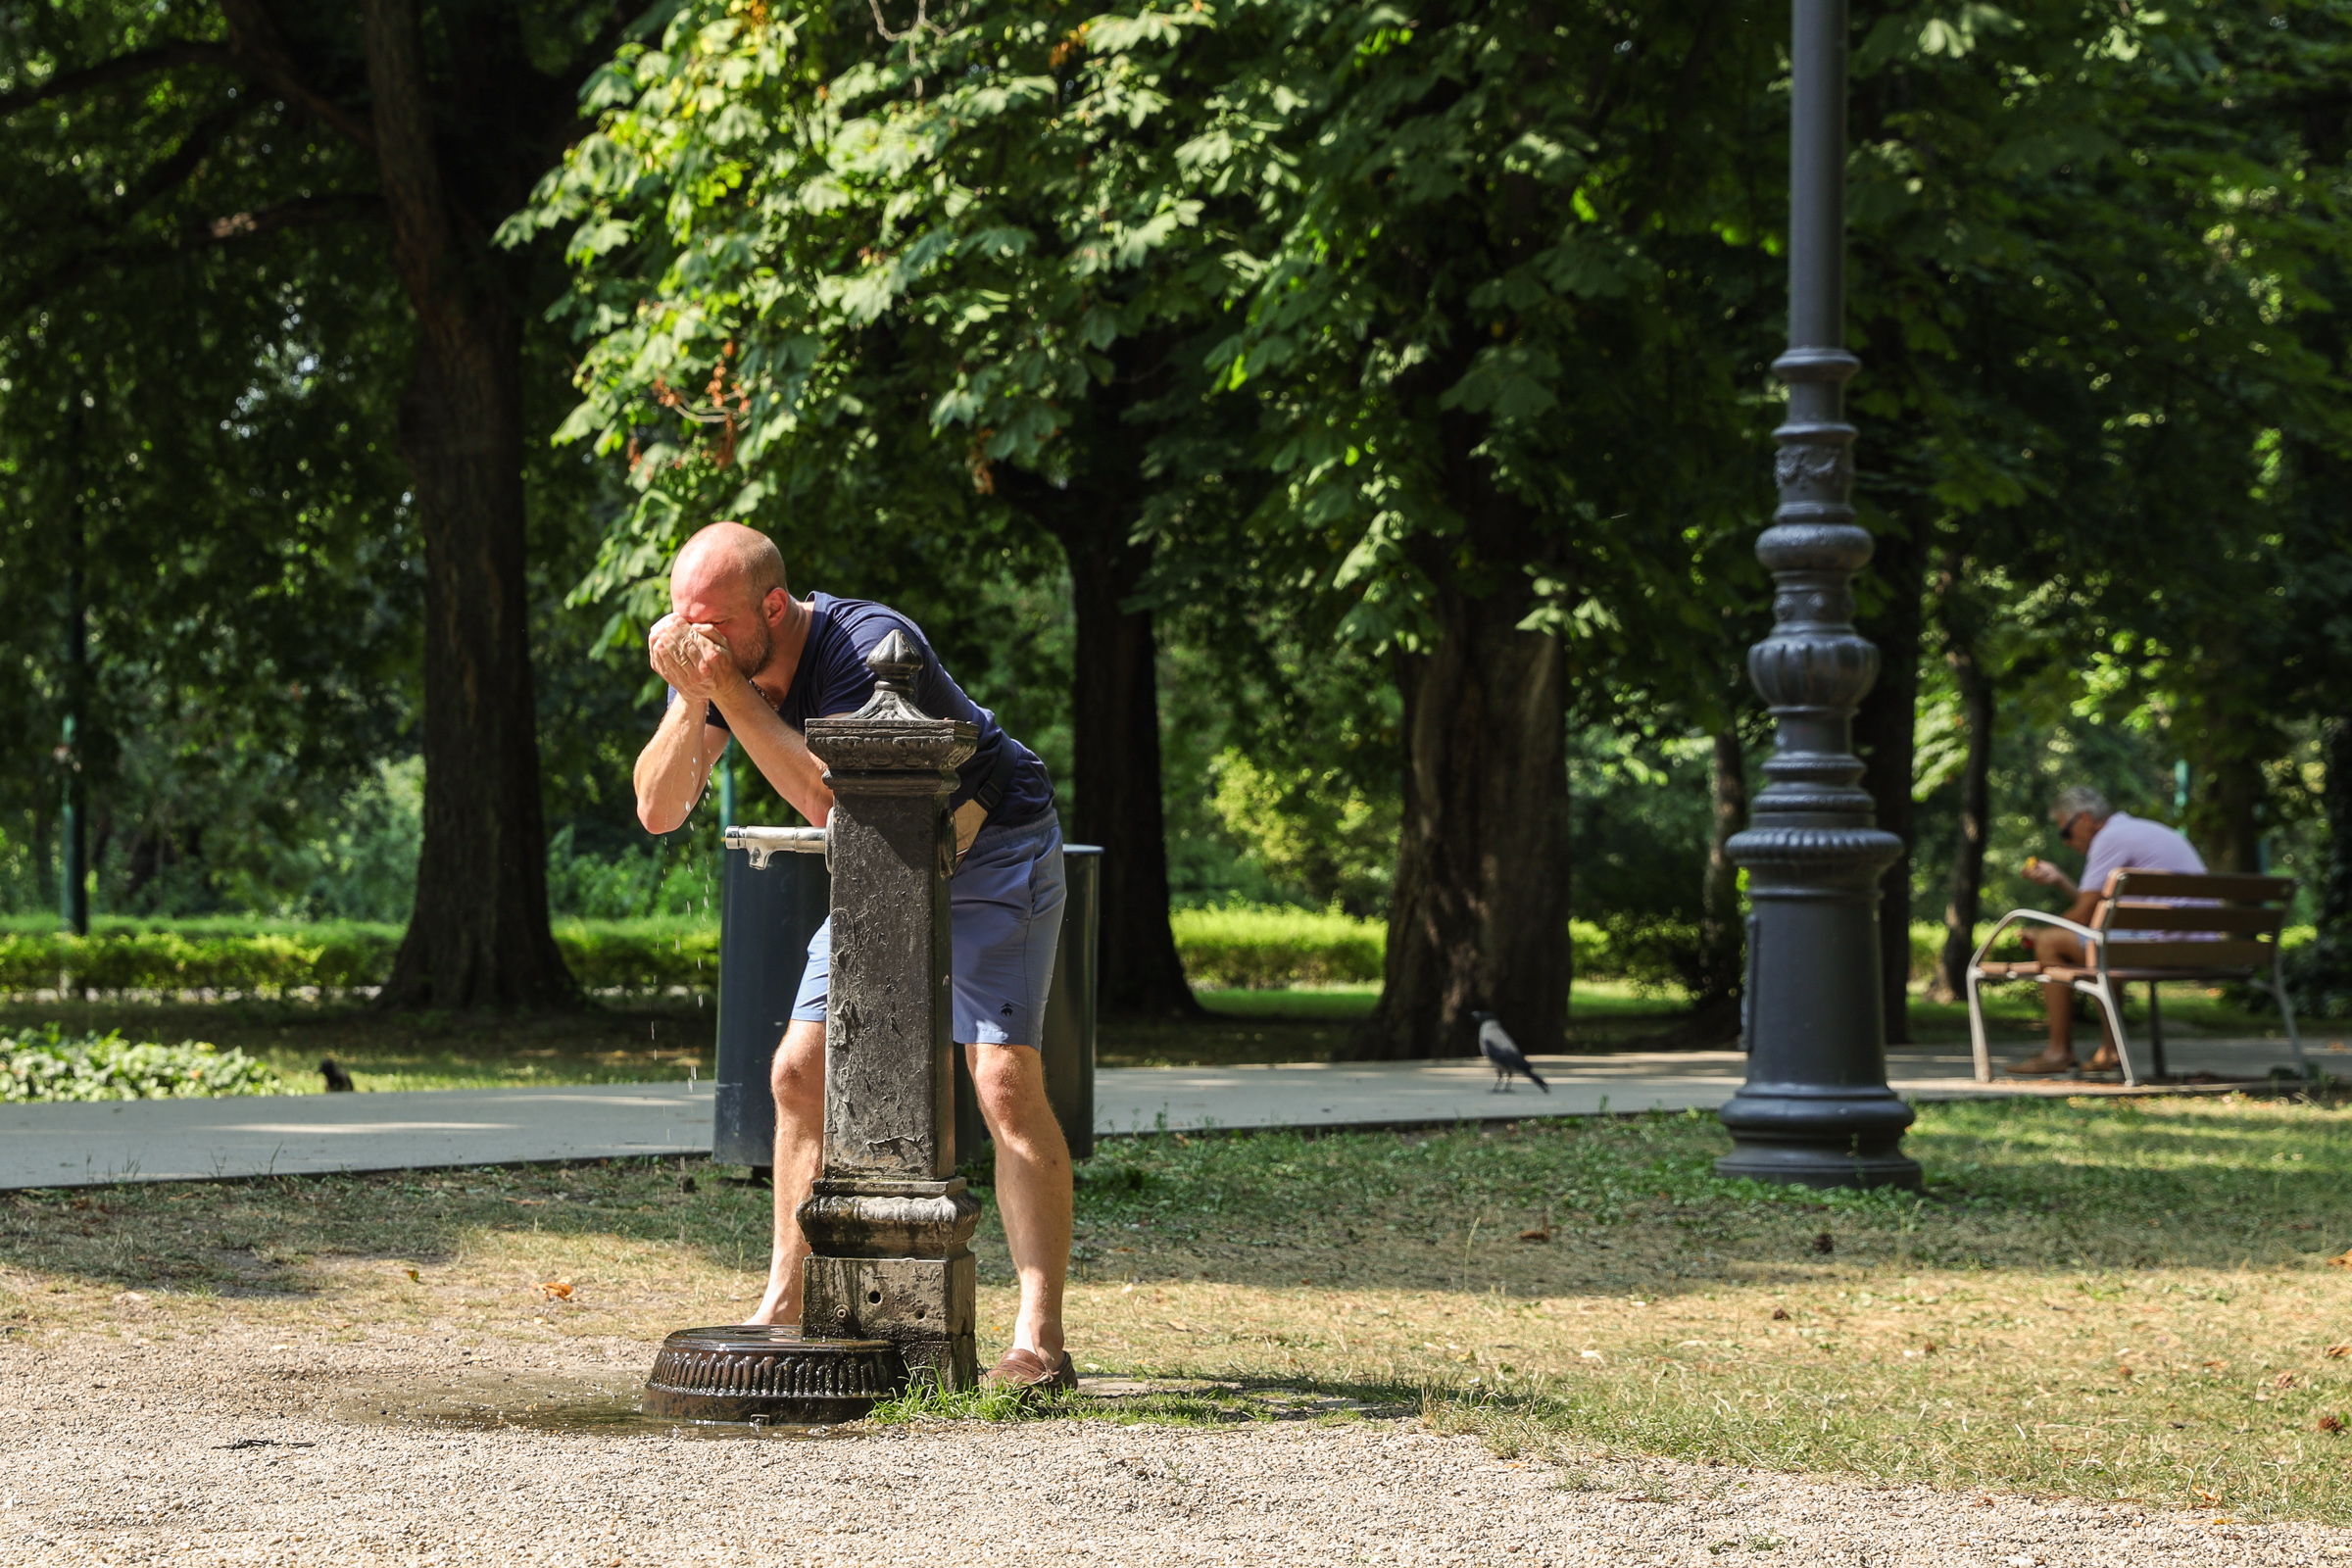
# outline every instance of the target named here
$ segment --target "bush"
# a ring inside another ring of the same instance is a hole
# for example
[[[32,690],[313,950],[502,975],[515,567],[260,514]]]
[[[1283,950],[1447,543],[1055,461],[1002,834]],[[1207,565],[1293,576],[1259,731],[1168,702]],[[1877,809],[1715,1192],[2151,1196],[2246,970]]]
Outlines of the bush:
[[[301,988],[342,991],[380,984],[388,974],[402,935],[398,925],[351,922],[239,931],[220,921],[192,921],[166,928],[122,926],[81,938],[55,932],[0,933],[0,994],[35,992],[214,991],[274,997]],[[717,928],[680,918],[557,922],[554,935],[575,978],[589,990],[658,991],[673,986],[710,990],[716,982]]]
[[[555,925],[555,938],[576,981],[587,990],[660,991],[675,985],[706,991],[716,987],[719,931],[715,923],[699,923],[684,919],[658,917],[623,921],[562,920]]]
[[[341,990],[379,982],[387,971],[399,938],[397,926],[324,925],[301,936],[279,931],[218,934],[172,930],[120,930],[81,938],[60,932],[0,935],[0,994],[54,989],[63,991],[213,990],[274,996],[305,985]]]
[[[1175,911],[1170,917],[1176,945],[1188,977],[1195,986],[1213,989],[1256,989],[1289,985],[1378,982],[1382,977],[1385,946],[1385,924],[1343,914],[1283,907],[1228,907]]]
[[[210,1043],[184,1042],[175,1046],[125,1041],[119,1032],[68,1038],[53,1023],[41,1031],[15,1036],[0,1035],[0,1102],[81,1102],[272,1094],[284,1088],[265,1064],[234,1050],[222,1052]]]

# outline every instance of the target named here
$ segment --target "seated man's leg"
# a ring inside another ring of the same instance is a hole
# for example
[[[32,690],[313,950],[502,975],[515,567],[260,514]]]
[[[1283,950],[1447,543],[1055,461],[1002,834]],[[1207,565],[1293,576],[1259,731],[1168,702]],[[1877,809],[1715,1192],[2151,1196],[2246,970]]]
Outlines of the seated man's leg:
[[[2072,1034],[2073,989],[2064,982],[2044,982],[2043,987],[2049,1041],[2042,1054],[2013,1065],[2011,1072],[2034,1074],[2072,1071],[2075,1063]],[[2081,939],[2073,932],[2057,927],[2036,926],[2030,937],[2036,960],[2045,966],[2082,964],[2084,956]]]
[[[996,1191],[1022,1299],[1012,1334],[1012,1349],[1034,1351],[1049,1368],[1059,1366],[1064,1350],[1063,1297],[1072,1234],[1073,1180],[1069,1149],[1047,1097],[1041,1054],[1023,1045],[969,1045],[964,1047],[980,1107],[996,1145]]]

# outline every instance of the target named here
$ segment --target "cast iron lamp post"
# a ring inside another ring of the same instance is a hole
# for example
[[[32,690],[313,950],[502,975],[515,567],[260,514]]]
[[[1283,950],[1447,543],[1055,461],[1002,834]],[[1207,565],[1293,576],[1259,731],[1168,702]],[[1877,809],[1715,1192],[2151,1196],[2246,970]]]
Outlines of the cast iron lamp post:
[[[1775,431],[1780,505],[1757,549],[1776,585],[1773,633],[1749,651],[1749,677],[1776,719],[1775,747],[1748,829],[1729,841],[1731,858],[1747,870],[1751,906],[1743,1025],[1749,1056],[1746,1084],[1720,1112],[1736,1147],[1716,1167],[1723,1174],[1816,1186],[1919,1186],[1921,1169],[1899,1147],[1914,1112],[1886,1085],[1877,932],[1879,877],[1902,846],[1879,828],[1851,743],[1851,716],[1878,674],[1878,650],[1853,627],[1851,580],[1873,552],[1850,504],[1855,429],[1843,419],[1843,384],[1860,364],[1843,346],[1843,192],[1847,11],[1845,0],[1794,0],[1791,99],[1788,349],[1773,368],[1790,389],[1786,421]]]

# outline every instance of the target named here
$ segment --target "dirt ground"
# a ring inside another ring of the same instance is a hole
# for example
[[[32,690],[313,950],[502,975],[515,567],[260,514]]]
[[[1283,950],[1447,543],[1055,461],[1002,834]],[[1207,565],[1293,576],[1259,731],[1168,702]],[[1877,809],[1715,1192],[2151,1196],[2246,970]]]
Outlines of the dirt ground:
[[[1863,1568],[2139,1564],[2331,1564],[2352,1557],[2352,1533],[2306,1525],[2250,1526],[2224,1514],[1841,1483],[1732,1468],[1592,1455],[1565,1463],[1498,1457],[1473,1439],[1436,1434],[1412,1412],[1352,1411],[1311,1398],[1274,1419],[1211,1427],[1119,1424],[1116,1397],[1083,1401],[1099,1418],[921,1425],[715,1440],[677,1429],[546,1431],[528,1424],[561,1402],[628,1392],[652,1351],[637,1338],[505,1340],[462,1350],[446,1335],[376,1329],[330,1341],[233,1318],[170,1341],[74,1332],[0,1350],[0,1420],[11,1461],[0,1481],[0,1563],[50,1565],[163,1563],[927,1564],[1097,1563],[1704,1564],[1730,1557]]]

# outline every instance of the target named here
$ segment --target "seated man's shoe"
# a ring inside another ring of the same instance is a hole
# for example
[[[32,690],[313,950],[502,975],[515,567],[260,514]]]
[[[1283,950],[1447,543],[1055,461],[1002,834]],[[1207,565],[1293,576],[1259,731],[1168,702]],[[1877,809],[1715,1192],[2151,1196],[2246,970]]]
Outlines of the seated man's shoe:
[[[1075,1391],[1078,1382],[1071,1358],[1066,1351],[1059,1355],[1057,1362],[1051,1362],[1039,1351],[1015,1348],[1009,1351],[981,1378],[982,1385],[989,1389],[1009,1390],[1023,1394]]]
[[[2121,1068],[2118,1053],[2112,1044],[2099,1049],[2084,1066],[2084,1070],[2090,1072],[2119,1072]]]
[[[2006,1069],[2009,1074],[2021,1076],[2059,1075],[2074,1072],[2075,1064],[2071,1054],[2062,1056],[2045,1050],[2042,1054],[2022,1062],[2013,1064]]]

